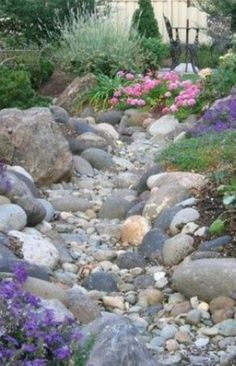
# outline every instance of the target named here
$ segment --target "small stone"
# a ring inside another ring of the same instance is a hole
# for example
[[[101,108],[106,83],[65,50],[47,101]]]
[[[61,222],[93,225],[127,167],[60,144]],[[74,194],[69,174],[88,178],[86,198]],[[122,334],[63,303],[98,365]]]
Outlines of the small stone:
[[[189,311],[187,314],[186,322],[192,325],[196,325],[200,322],[202,315],[201,311],[197,309],[192,309],[194,310]]]
[[[134,279],[134,283],[135,287],[141,289],[145,289],[149,287],[153,287],[155,284],[155,282],[152,276],[146,275],[139,275]]]
[[[177,351],[179,347],[178,342],[174,339],[170,339],[166,341],[166,343],[165,348],[166,348],[168,352],[173,352]]]
[[[103,296],[102,300],[105,306],[109,308],[117,308],[123,311],[124,309],[124,301],[123,297],[117,296]]]
[[[101,314],[99,309],[95,302],[86,294],[75,288],[73,288],[67,291],[68,301],[68,307],[75,317],[76,318],[83,324],[87,324],[89,323],[100,316]]]
[[[156,272],[154,275],[154,279],[156,283],[155,282],[156,287],[158,287],[160,289],[164,288],[168,283],[168,279],[164,276],[166,275],[165,272]]]
[[[215,298],[210,302],[210,312],[213,313],[217,310],[228,308],[234,308],[235,304],[235,301],[231,298],[224,296],[219,296]]]
[[[199,301],[197,296],[194,297],[193,296],[190,300],[190,303],[193,309],[197,309],[198,305],[199,305]]]
[[[163,247],[162,252],[163,261],[166,266],[171,266],[177,264],[178,264],[189,254],[194,250],[193,245],[194,241],[192,237],[188,235],[181,234],[177,234],[177,235],[169,239],[165,242]]]
[[[121,231],[121,240],[123,245],[129,245],[137,246],[141,244],[144,237],[146,233],[150,230],[150,226],[148,222],[144,217],[136,215],[137,216],[130,216],[123,224]]]
[[[198,338],[194,343],[197,348],[202,348],[206,346],[209,342],[209,338],[205,338],[205,337],[203,338]]]
[[[208,312],[209,308],[209,304],[205,302],[201,302],[197,307],[198,310],[199,308],[199,310]]]
[[[235,314],[234,308],[225,308],[217,310],[212,314],[212,319],[215,324],[222,322],[224,320],[229,319],[234,317],[234,312]]]
[[[163,302],[164,296],[162,292],[156,289],[144,289],[139,292],[138,300],[139,304],[143,306],[159,304]]]
[[[190,344],[191,342],[191,337],[189,333],[185,331],[177,331],[175,335],[175,339],[180,343],[186,344]]]
[[[139,254],[134,252],[127,252],[120,255],[119,256],[117,260],[117,263],[118,267],[122,269],[122,268],[131,269],[136,267],[140,267],[141,268],[145,267],[146,263],[145,259]]]
[[[108,292],[117,292],[118,290],[116,282],[110,273],[100,271],[90,274],[83,282],[83,287],[87,288],[89,290],[96,290]]]
[[[179,227],[180,227],[187,223],[196,221],[200,216],[199,212],[195,209],[191,208],[185,208],[181,210],[180,210],[174,217],[170,225],[170,231],[172,235],[176,235],[179,231]]]
[[[184,302],[176,304],[171,311],[171,316],[174,316],[175,317],[181,314],[185,314],[189,312],[191,310],[191,306],[189,302],[190,301],[184,301]]]
[[[161,331],[160,334],[160,336],[167,340],[168,339],[174,338],[177,331],[178,330],[176,326],[174,325],[169,325],[169,324],[165,326],[164,327]]]
[[[215,336],[219,333],[217,328],[216,327],[213,327],[209,328],[202,328],[200,329],[201,333],[205,335],[214,337]]]
[[[197,225],[197,224],[193,222],[190,222],[186,224],[181,231],[181,234],[194,234],[194,232],[198,229],[199,225]]]
[[[227,319],[217,324],[216,326],[218,330],[219,334],[220,334],[227,337],[232,337],[236,336],[236,320],[232,319]]]
[[[161,336],[157,336],[153,338],[152,339],[149,345],[150,350],[151,349],[157,349],[162,346],[164,345],[166,340],[162,337]]]

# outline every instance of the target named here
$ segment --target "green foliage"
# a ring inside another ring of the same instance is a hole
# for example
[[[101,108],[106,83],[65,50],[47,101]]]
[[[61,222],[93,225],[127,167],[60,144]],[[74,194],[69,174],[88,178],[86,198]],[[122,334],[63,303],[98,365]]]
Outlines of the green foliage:
[[[139,7],[138,8],[134,13],[132,22],[132,26],[136,28],[140,34],[140,35],[145,37],[146,38],[159,38],[160,36],[158,25],[151,2],[151,0],[139,0],[138,3]]]
[[[210,225],[209,229],[209,233],[212,235],[216,235],[216,236],[220,235],[224,233],[226,229],[225,227],[225,223],[222,219],[218,218]]]
[[[160,38],[143,38],[142,41],[142,45],[144,52],[144,70],[157,70],[161,64],[164,59],[168,57],[169,53],[169,47],[165,44],[164,44]]]
[[[227,132],[219,134],[210,134],[195,138],[189,138],[170,145],[162,154],[160,158],[161,164],[165,167],[187,171],[191,171],[192,170],[201,172],[209,170],[215,170],[220,169],[225,166],[235,166],[236,162],[235,163],[236,146],[235,142],[236,136],[236,132]]]
[[[43,39],[48,39],[50,33],[56,35],[60,33],[60,28],[59,28],[56,20],[58,19],[63,23],[67,18],[68,20],[72,11],[81,13],[86,12],[94,12],[95,0],[33,0],[1,0],[0,9],[0,15],[1,19],[0,24],[0,31],[3,36],[8,34],[15,35],[21,34],[23,39],[28,43],[32,41],[34,42],[41,43]]]
[[[87,101],[96,108],[100,108],[104,109],[108,108],[109,104],[109,100],[112,96],[115,90],[120,88],[125,83],[122,83],[122,81],[120,77],[116,76],[114,78],[110,78],[109,76],[103,74],[99,74],[98,76],[97,74],[97,85],[92,89],[91,89],[85,97]]]
[[[115,22],[109,15],[102,17],[98,17],[94,15],[89,18],[79,17],[74,16],[62,26],[61,37],[59,44],[58,57],[62,64],[79,75],[91,72],[98,74],[102,73],[106,75],[113,76],[121,69],[125,70],[140,69],[143,63],[143,59],[141,47],[141,40],[136,31],[134,30],[130,33],[128,24],[124,21],[119,21]]]
[[[49,99],[43,97],[37,96],[31,85],[30,76],[28,72],[24,70],[13,70],[5,66],[0,66],[0,109],[7,108],[14,108],[14,107],[23,109],[38,105],[45,106],[49,104]]]

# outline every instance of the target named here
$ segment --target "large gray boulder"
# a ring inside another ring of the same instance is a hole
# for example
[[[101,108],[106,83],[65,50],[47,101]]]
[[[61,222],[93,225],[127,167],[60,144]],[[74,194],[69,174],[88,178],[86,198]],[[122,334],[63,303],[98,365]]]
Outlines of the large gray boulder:
[[[208,302],[214,298],[220,296],[235,296],[236,286],[236,259],[232,258],[206,258],[192,261],[190,260],[186,260],[178,266],[173,275],[173,284],[178,291],[189,298],[196,296],[200,299]]]
[[[97,366],[158,366],[157,362],[152,358],[145,346],[139,338],[137,329],[132,325],[131,321],[127,318],[117,315],[105,313],[102,317],[97,319],[84,328],[84,332],[87,337],[90,336],[94,337],[95,343],[90,353],[86,366],[92,365]]]
[[[54,120],[50,109],[46,108],[32,108],[24,111],[16,109],[4,109],[0,111],[0,157],[13,165],[20,165],[26,168],[33,177],[35,182],[39,184],[50,184],[70,175],[72,166],[72,157],[69,146],[58,125]]]

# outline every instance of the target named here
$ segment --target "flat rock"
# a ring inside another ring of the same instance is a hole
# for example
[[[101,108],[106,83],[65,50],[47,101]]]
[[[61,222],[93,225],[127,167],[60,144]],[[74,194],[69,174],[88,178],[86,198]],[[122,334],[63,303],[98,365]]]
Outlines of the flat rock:
[[[149,126],[147,130],[149,134],[156,137],[156,136],[173,137],[178,134],[179,130],[179,123],[177,119],[172,115],[164,115]]]
[[[78,136],[72,140],[70,142],[70,147],[73,154],[80,154],[85,150],[90,148],[94,148],[101,149],[106,151],[108,147],[108,145],[107,141],[103,138],[94,133],[90,132],[86,132]]]
[[[93,207],[92,203],[88,201],[85,199],[71,195],[67,195],[51,200],[50,202],[54,208],[54,209],[58,211],[73,212],[81,211],[83,212]]]
[[[99,308],[93,300],[86,294],[81,293],[81,291],[75,288],[72,288],[66,292],[68,297],[68,307],[78,321],[83,324],[87,324],[91,322],[101,316],[101,314]]]
[[[192,188],[198,189],[204,186],[207,182],[207,181],[206,177],[200,174],[195,173],[183,172],[169,172],[167,173],[160,173],[149,177],[147,181],[147,186],[151,189],[155,187],[160,188],[165,185],[167,185],[173,183],[179,184],[188,189],[194,189]]]
[[[73,166],[77,174],[92,177],[94,176],[94,172],[93,168],[90,163],[86,160],[79,156],[74,155],[73,158]]]
[[[184,262],[178,266],[173,275],[173,284],[177,290],[187,297],[191,297],[196,296],[200,299],[208,302],[219,296],[225,296],[232,297],[235,291],[236,275],[236,259],[232,258],[210,258],[208,259],[201,259],[193,261],[189,260]]]
[[[162,256],[164,265],[169,266],[175,265],[180,263],[184,258],[194,250],[193,245],[194,241],[192,237],[188,235],[182,234],[177,234],[177,235],[167,240],[166,241],[162,249]]]
[[[139,254],[135,252],[127,252],[118,256],[116,263],[120,269],[129,269],[137,267],[143,268],[146,264],[144,257]]]
[[[132,206],[133,206],[132,201],[128,200],[123,197],[118,193],[114,192],[116,193],[111,194],[107,199],[102,205],[99,212],[99,218],[105,219],[103,218],[113,219],[117,218],[121,220],[125,218],[127,213]]]
[[[209,241],[204,241],[198,248],[199,251],[216,251],[221,249],[221,248],[226,246],[232,243],[233,239],[230,235],[225,235]]]
[[[227,319],[219,323],[215,326],[218,330],[219,334],[220,334],[227,337],[232,337],[236,336],[236,320],[234,319]]]

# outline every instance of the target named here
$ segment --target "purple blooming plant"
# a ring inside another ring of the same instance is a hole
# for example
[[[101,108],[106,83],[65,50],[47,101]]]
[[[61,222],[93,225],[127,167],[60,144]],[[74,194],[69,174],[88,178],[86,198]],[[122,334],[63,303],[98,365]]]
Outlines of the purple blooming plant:
[[[74,354],[79,348],[82,335],[76,324],[70,318],[61,323],[55,320],[53,312],[43,308],[39,298],[23,290],[22,286],[27,277],[26,269],[20,264],[15,268],[14,277],[11,279],[7,278],[0,280],[0,355],[1,365],[8,366],[69,366]]]
[[[200,122],[193,127],[193,128],[189,130],[190,135],[195,136],[204,135],[208,133],[219,133],[231,130],[236,130],[236,95],[232,95],[218,102],[205,112]]]

